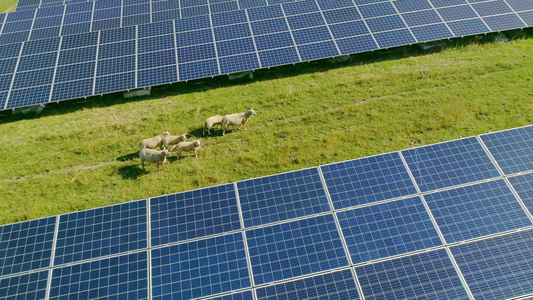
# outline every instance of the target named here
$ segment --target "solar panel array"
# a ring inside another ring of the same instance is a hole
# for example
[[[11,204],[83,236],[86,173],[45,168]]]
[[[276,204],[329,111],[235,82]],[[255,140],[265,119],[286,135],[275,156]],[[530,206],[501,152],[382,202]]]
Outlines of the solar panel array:
[[[531,299],[533,291],[533,126],[519,128],[280,174],[24,222],[0,226],[0,299],[64,299],[301,299]]]
[[[529,0],[257,0],[181,0],[149,1],[113,0],[79,1],[28,0],[20,3],[18,11],[0,15],[0,110],[58,101],[240,72],[424,42],[533,26],[533,2]]]

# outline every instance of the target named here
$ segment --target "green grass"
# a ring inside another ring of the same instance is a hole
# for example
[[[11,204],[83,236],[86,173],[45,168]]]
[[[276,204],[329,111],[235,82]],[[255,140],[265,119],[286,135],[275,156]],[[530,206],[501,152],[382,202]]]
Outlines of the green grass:
[[[533,123],[533,38],[522,32],[522,37],[507,43],[466,42],[458,40],[457,45],[436,53],[420,55],[411,47],[356,56],[350,64],[334,65],[323,62],[276,68],[256,72],[253,81],[228,84],[226,77],[154,88],[150,97],[125,101],[120,94],[109,95],[86,102],[67,101],[48,108],[39,116],[2,116],[0,127],[0,223],[8,223],[188,190],[387,152],[526,125]],[[252,106],[258,115],[249,120],[247,132],[233,130],[223,137],[218,129],[213,137],[203,138],[198,160],[187,153],[180,161],[172,157],[165,171],[158,173],[153,165],[147,166],[147,173],[143,172],[136,154],[140,140],[169,130],[173,134],[188,132],[200,138],[203,120],[211,115],[242,112]]]
[[[0,13],[6,13],[15,11],[16,5],[18,1],[19,0],[4,0],[0,1]]]

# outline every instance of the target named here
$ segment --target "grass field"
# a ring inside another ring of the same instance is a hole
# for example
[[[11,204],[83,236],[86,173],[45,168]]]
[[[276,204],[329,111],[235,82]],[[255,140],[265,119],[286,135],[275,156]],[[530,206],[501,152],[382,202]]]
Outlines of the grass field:
[[[0,13],[6,13],[14,11],[16,7],[16,5],[18,1],[16,0],[3,0],[1,1],[0,2]]]
[[[410,47],[356,56],[351,63],[331,65],[326,61],[257,71],[252,81],[230,82],[225,77],[153,88],[151,97],[125,100],[118,94],[95,97],[89,101],[69,101],[47,107],[41,115],[31,116],[11,115],[4,111],[0,124],[0,224],[8,223],[188,190],[387,152],[494,131],[517,127],[533,123],[533,39],[531,33],[519,32],[518,38],[508,43],[489,42],[475,38],[457,40],[441,51],[427,54]],[[203,120],[212,115],[246,111],[246,107],[253,107],[258,115],[249,120],[247,132],[233,130],[223,137],[220,130],[214,130],[214,136],[203,138],[198,160],[187,153],[181,160],[172,157],[165,171],[157,172],[153,164],[143,173],[137,154],[139,140],[167,131],[173,134],[188,132],[195,137],[201,137]]]

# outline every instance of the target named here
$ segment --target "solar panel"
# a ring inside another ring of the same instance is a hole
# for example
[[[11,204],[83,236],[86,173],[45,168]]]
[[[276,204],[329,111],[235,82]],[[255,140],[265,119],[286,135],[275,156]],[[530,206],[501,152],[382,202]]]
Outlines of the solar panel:
[[[78,264],[61,267],[53,269],[49,297],[48,299],[148,299],[148,268],[147,251],[130,254]]]
[[[486,179],[497,177],[499,173],[482,147],[476,138],[472,137],[449,142],[401,151],[421,191],[423,192]]]
[[[366,158],[322,166],[321,169],[333,203],[337,209],[366,204],[378,201],[405,196],[416,193],[415,187],[398,153],[390,153]]]
[[[155,246],[202,237],[205,236],[241,229],[236,196],[233,184],[229,184],[205,189],[159,197],[151,199],[150,203],[151,219],[151,245]]]
[[[105,256],[142,249],[147,247],[147,218],[146,201],[142,200],[90,210],[66,214],[60,216],[54,265],[58,265]]]
[[[247,227],[257,226],[266,224],[320,213],[330,211],[328,200],[317,169],[314,168],[272,176],[244,181],[237,183],[239,198],[242,209],[244,224]]]
[[[468,295],[456,271],[450,258],[445,250],[441,250],[431,251],[368,265],[356,269],[356,273],[359,279],[360,284],[366,299],[469,299]]]
[[[264,177],[41,219],[0,226],[0,298],[15,299],[208,299],[227,300],[262,299],[486,299],[531,298],[533,294],[533,215],[533,171],[521,168],[527,157],[526,152],[507,174],[497,172],[491,158],[504,165],[496,154],[506,148],[519,149],[533,138],[527,136],[530,126],[485,135]],[[125,32],[105,35],[106,42],[117,42],[129,35]],[[423,164],[414,163],[418,155]],[[446,178],[440,184],[435,178]],[[31,52],[39,48],[23,48]]]
[[[528,210],[530,214],[533,214],[533,174],[528,174],[520,176],[513,177],[507,178],[517,193]]]
[[[152,299],[168,299],[169,297],[181,299],[189,299],[207,296],[223,292],[245,288],[251,286],[246,259],[243,238],[241,232],[233,235],[228,235],[152,250]]]
[[[347,244],[353,263],[360,263],[424,249],[442,245],[436,229],[433,225],[429,215],[420,198],[416,197],[342,212],[337,214],[342,232]]]
[[[503,180],[499,180],[436,193],[424,196],[447,242],[452,243],[533,225],[531,221],[509,188]]]
[[[348,260],[344,251],[340,236],[336,228],[333,216],[328,215],[256,229],[246,232],[250,254],[251,266],[255,284],[262,284],[317,272],[329,270],[348,265]]]
[[[42,268],[49,267],[51,258],[55,226],[56,226],[56,217],[50,217],[41,219],[6,225],[0,227],[0,277],[3,276]]]
[[[533,230],[526,230],[526,231],[510,234],[452,247],[451,251],[474,297],[481,299],[506,299],[533,293],[533,283],[531,280],[533,273]]]
[[[509,174],[523,172],[533,170],[533,159],[530,154],[533,150],[533,142],[531,138],[533,135],[533,126],[520,128],[512,131],[504,131],[480,136],[482,140],[492,154],[494,158],[505,174]]]
[[[13,61],[0,62],[9,66],[0,76],[0,110],[102,94],[283,65],[430,41],[528,27],[533,23],[533,3],[511,0],[478,1],[470,3],[463,1],[354,1],[338,0],[272,1],[256,0],[216,2],[203,2],[166,0],[151,3],[151,11],[147,2],[112,1],[77,2],[14,12],[6,15],[0,34],[0,45],[17,48],[31,41],[44,41],[48,38],[74,36],[94,32],[97,40],[89,45],[83,44],[84,38],[80,38],[72,52],[80,55],[90,47],[96,48],[98,54],[84,65],[54,65],[53,54],[35,68],[25,60],[42,61],[37,57],[13,56],[22,68],[12,68]],[[123,28],[134,35],[122,40],[130,43],[106,43],[104,36],[110,28]],[[141,34],[148,27],[170,29],[148,37]],[[65,72],[82,73],[69,81],[65,81]],[[59,56],[65,50],[62,41]],[[120,50],[126,50],[124,56]]]
[[[342,271],[334,272],[290,282],[272,285],[257,290],[257,299],[265,300],[282,299],[336,299],[340,300],[345,299],[360,299],[356,284],[353,276],[351,270],[344,270]]]
[[[47,283],[49,271],[41,271],[43,272],[38,272],[27,274],[0,279],[0,299],[45,299]]]

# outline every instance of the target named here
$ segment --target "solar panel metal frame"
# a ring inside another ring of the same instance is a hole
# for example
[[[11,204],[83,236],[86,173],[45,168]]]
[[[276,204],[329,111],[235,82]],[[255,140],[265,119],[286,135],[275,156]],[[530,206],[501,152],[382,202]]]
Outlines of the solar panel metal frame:
[[[434,0],[421,10],[405,5],[403,1],[393,1],[385,0],[362,4],[357,1],[348,3],[342,1],[329,3],[318,0],[308,0],[233,11],[217,14],[207,14],[211,24],[205,29],[220,32],[214,20],[222,15],[246,14],[240,26],[248,32],[232,31],[240,34],[223,43],[216,34],[209,44],[202,45],[203,50],[182,48],[175,44],[175,56],[173,61],[171,53],[151,53],[155,55],[166,55],[166,63],[143,67],[138,65],[134,69],[103,78],[96,75],[69,83],[56,83],[52,74],[56,72],[58,66],[36,73],[24,73],[19,75],[18,69],[5,73],[5,78],[0,78],[0,86],[12,75],[12,82],[8,88],[0,91],[0,109],[7,109],[117,92],[127,90],[221,75],[313,60],[449,38],[529,27],[527,23],[520,18],[519,12],[529,12],[532,8],[504,2],[511,11],[498,15],[489,15],[486,5],[497,2],[500,8],[503,0],[491,0],[454,6],[433,5]],[[260,50],[257,46],[261,38],[252,31],[252,24],[256,21],[254,11],[267,11],[265,7],[270,11],[274,8],[280,10],[283,14],[271,15],[285,21],[289,29],[277,33],[290,32],[291,39],[279,40],[280,35],[267,43],[286,43],[279,48]],[[351,7],[358,11],[359,15],[370,17],[356,20],[359,24],[343,25],[351,22],[340,22],[327,18],[325,13],[344,9]],[[440,17],[427,24],[411,26],[404,15],[432,11]],[[475,14],[446,20],[440,15],[458,7],[465,9]],[[22,32],[0,33],[0,38],[24,41],[30,36]],[[187,52],[204,53],[204,56],[192,57],[185,62],[179,58]],[[27,80],[38,74],[43,77],[33,83]],[[520,23],[510,20],[499,20],[513,15]],[[6,18],[1,30],[8,31],[6,24],[11,24]],[[30,23],[28,19],[21,14],[22,22]],[[135,53],[136,61],[142,61],[140,54]],[[499,25],[511,22],[508,29]],[[97,70],[100,57],[95,57]],[[320,5],[327,5],[327,9],[321,10]],[[174,29],[172,35],[176,35],[180,30]],[[247,47],[248,51],[242,52],[242,47]],[[199,21],[198,16],[190,19]],[[136,30],[143,25],[135,25]],[[91,78],[93,82],[92,90],[90,83]],[[19,13],[28,14],[27,10]],[[141,42],[137,37],[137,45]]]

